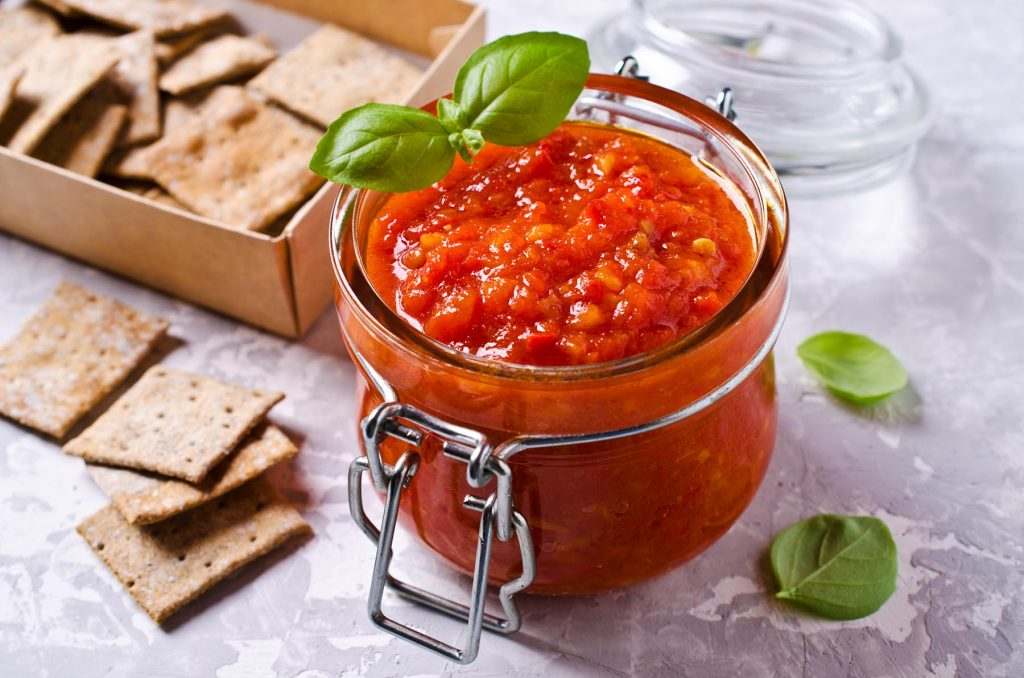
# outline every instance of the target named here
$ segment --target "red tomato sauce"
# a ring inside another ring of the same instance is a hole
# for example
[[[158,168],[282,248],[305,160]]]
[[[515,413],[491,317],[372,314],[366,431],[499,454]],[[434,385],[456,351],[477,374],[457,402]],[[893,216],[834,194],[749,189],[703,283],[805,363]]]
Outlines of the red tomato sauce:
[[[649,137],[614,128],[581,123],[565,123],[545,139],[526,147],[485,146],[470,164],[458,159],[447,177],[427,189],[391,196],[371,223],[365,260],[369,281],[388,305],[428,336],[477,357],[540,366],[589,364],[619,359],[658,348],[702,325],[735,296],[753,268],[755,251],[750,219],[726,190],[726,182],[684,152]]]

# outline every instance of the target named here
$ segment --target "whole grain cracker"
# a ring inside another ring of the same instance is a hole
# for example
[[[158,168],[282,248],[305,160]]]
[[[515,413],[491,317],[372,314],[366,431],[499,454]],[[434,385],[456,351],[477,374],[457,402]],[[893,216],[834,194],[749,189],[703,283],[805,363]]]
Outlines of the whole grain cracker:
[[[89,465],[89,474],[130,524],[147,524],[160,521],[207,502],[228,492],[261,474],[270,467],[295,456],[297,448],[280,429],[264,423],[242,441],[235,452],[213,470],[201,484],[195,485],[131,470],[106,466]]]
[[[191,120],[175,133],[169,134],[131,159],[134,165],[147,168],[149,175],[175,197],[198,213],[239,229],[260,229],[299,204],[322,184],[322,179],[308,170],[308,158],[320,136],[316,130],[284,112],[252,99],[240,89],[234,87],[214,111]]]
[[[70,9],[90,16],[100,21],[125,29],[150,29],[159,37],[185,33],[221,20],[229,15],[226,11],[190,2],[186,0],[60,0]]]
[[[25,116],[6,115],[0,128],[0,142],[6,140],[6,145],[13,150],[25,153],[31,152],[58,120],[83,96],[96,85],[117,62],[117,56],[92,36],[65,35],[45,40],[29,51],[20,62],[25,67],[25,72],[16,89],[14,106],[21,106],[26,112]]]
[[[406,97],[422,74],[420,69],[387,51],[377,44],[352,32],[326,24],[255,77],[247,86],[295,113],[326,127],[345,110],[369,102],[398,103]]]
[[[197,119],[217,116],[226,108],[236,106],[241,97],[244,97],[244,90],[236,86],[219,86],[207,92],[198,92],[184,97],[167,100],[163,108],[163,129],[164,137],[170,137]],[[152,165],[149,159],[151,151],[147,150],[156,144],[117,151],[110,158],[103,168],[104,174],[124,179],[133,179],[152,180]]]
[[[160,97],[157,85],[158,79],[158,68],[155,50],[156,43],[152,31],[142,30],[122,37],[116,42],[121,55],[118,63],[111,74],[112,80],[126,96],[129,102],[128,115],[128,123],[124,128],[119,144],[124,145],[132,145],[153,140],[160,136],[161,127],[160,108]]]
[[[175,95],[180,95],[193,90],[253,73],[264,67],[276,57],[276,51],[256,39],[227,34],[201,44],[178,60],[164,72],[159,81],[159,88]]]
[[[16,86],[23,74],[23,68],[18,64],[6,66],[6,68],[0,67],[0,120],[2,120],[4,114],[10,105],[13,99]]]
[[[89,177],[95,177],[118,138],[127,116],[127,108],[119,103],[112,86],[97,87],[72,107],[43,139],[33,152],[34,157]]]
[[[191,31],[181,35],[165,37],[157,42],[156,49],[157,59],[161,66],[166,67],[178,58],[204,42],[210,40],[218,34],[223,32],[224,27],[215,24]]]
[[[61,30],[56,20],[46,11],[35,7],[28,6],[11,9],[0,7],[0,69],[12,64],[41,41],[60,34]]]
[[[264,478],[255,480],[211,503],[154,525],[142,526],[129,524],[115,507],[108,506],[85,520],[76,528],[79,533],[153,620],[160,624],[182,607],[239,568],[274,549],[293,537],[310,534],[312,530],[295,508],[279,497]]]
[[[89,410],[113,390],[141,361],[167,329],[167,321],[137,311],[117,301],[103,297],[72,283],[61,283],[50,298],[11,341],[0,347],[0,413],[25,425],[60,438]]]
[[[149,369],[139,380],[88,428],[64,446],[64,451],[92,462],[150,471],[196,483],[231,452],[245,435],[255,427],[271,407],[283,398],[283,394],[249,389],[159,365]]]

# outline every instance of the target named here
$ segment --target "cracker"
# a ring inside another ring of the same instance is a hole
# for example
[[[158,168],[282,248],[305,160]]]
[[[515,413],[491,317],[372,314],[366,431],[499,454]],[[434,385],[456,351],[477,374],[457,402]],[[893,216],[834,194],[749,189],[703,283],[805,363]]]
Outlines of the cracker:
[[[0,8],[0,69],[12,64],[41,41],[60,34],[61,30],[59,24],[47,11],[29,6],[15,9]]]
[[[103,297],[71,283],[61,283],[43,307],[25,323],[18,335],[0,348],[0,413],[25,425],[60,438],[89,410],[121,383],[165,333],[168,325],[165,320],[141,313],[117,301]]]
[[[273,405],[283,398],[283,394],[250,389],[158,365],[149,369],[125,394],[87,429],[64,446],[64,451],[92,462],[151,471],[196,483],[202,480],[213,467],[227,456]]]
[[[160,106],[160,98],[157,85],[158,79],[158,68],[155,50],[156,43],[152,32],[143,30],[125,36],[117,40],[120,58],[110,77],[129,100],[128,122],[123,131],[119,143],[123,145],[132,145],[153,140],[160,136],[161,129]]]
[[[85,520],[77,528],[78,532],[153,620],[160,624],[186,604],[241,567],[276,548],[292,537],[310,534],[312,530],[295,508],[283,501],[262,477],[214,502],[155,525],[145,526],[130,525],[114,506],[108,506]]]
[[[369,102],[398,103],[404,100],[423,73],[419,69],[373,42],[354,33],[329,24],[322,27],[254,78],[247,87],[325,128],[345,110]]]
[[[276,57],[276,51],[256,39],[227,34],[200,45],[176,61],[161,77],[159,83],[159,88],[175,95],[180,95],[193,90],[253,73],[263,68]]]
[[[157,59],[161,66],[167,66],[186,53],[224,31],[224,27],[220,25],[212,25],[203,27],[182,35],[167,37],[157,42],[156,49]]]
[[[11,65],[5,68],[0,68],[0,119],[2,119],[13,99],[16,86],[23,74],[23,69],[18,65]]]
[[[226,11],[197,4],[184,0],[60,0],[71,10],[88,15],[102,22],[124,29],[134,30],[145,29],[151,30],[158,36],[167,36],[185,33],[221,20],[229,15]]]
[[[177,133],[167,135],[132,159],[137,168],[147,168],[149,175],[177,199],[198,213],[235,228],[257,230],[271,223],[278,217],[300,204],[322,184],[322,179],[308,170],[307,161],[320,136],[319,132],[282,111],[253,100],[240,89],[234,87],[212,112],[187,122]]]
[[[195,485],[126,469],[104,466],[89,465],[89,474],[130,524],[147,524],[160,521],[219,497],[260,475],[270,467],[295,456],[297,448],[280,429],[268,424],[263,424],[250,434],[230,457],[215,468],[200,485]]]
[[[227,107],[236,105],[239,97],[244,96],[244,90],[236,86],[219,86],[208,92],[201,92],[181,98],[172,99],[166,102],[163,109],[163,130],[165,138],[171,136],[184,127],[205,116],[216,116]],[[122,150],[113,154],[104,167],[104,173],[119,178],[152,180],[152,168],[149,158],[151,145]]]
[[[95,177],[115,143],[127,116],[127,108],[119,103],[112,91],[113,86],[96,88],[76,104],[44,138],[32,153],[34,157],[89,177]]]
[[[62,116],[85,94],[94,87],[117,62],[117,56],[93,36],[68,35],[48,39],[25,54],[21,62],[26,70],[16,90],[14,107],[22,106],[27,114],[15,116],[8,114],[0,128],[0,142],[6,139],[6,145],[14,151],[30,153]]]

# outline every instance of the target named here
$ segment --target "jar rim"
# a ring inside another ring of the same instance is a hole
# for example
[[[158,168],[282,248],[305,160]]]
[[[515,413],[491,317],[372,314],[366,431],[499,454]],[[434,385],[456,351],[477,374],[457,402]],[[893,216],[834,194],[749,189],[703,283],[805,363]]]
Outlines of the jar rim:
[[[483,359],[456,349],[432,338],[413,327],[377,296],[381,311],[390,322],[385,323],[367,308],[342,269],[342,240],[346,233],[354,240],[354,222],[357,203],[374,192],[361,189],[342,188],[336,197],[330,216],[329,246],[335,280],[343,296],[369,325],[391,343],[402,344],[409,338],[429,356],[443,363],[473,372],[499,377],[537,381],[575,381],[616,376],[651,367],[696,347],[743,317],[739,307],[756,303],[779,275],[788,249],[788,205],[778,175],[761,150],[731,122],[706,105],[682,94],[638,79],[614,75],[591,73],[585,88],[653,100],[694,122],[703,123],[703,128],[733,151],[754,187],[759,208],[754,216],[766,227],[751,272],[744,284],[724,307],[706,323],[654,350],[633,355],[617,360],[582,365],[540,366]],[[768,254],[768,242],[773,236],[778,240],[772,272],[766,280],[756,281],[754,275]],[[770,187],[775,198],[775,211],[781,212],[781,224],[769,212],[765,187]],[[361,273],[366,276],[358,243],[353,243]],[[760,282],[753,300],[742,301],[749,295],[751,285]],[[388,324],[401,328],[404,335],[397,334]],[[368,285],[375,296],[377,291]]]

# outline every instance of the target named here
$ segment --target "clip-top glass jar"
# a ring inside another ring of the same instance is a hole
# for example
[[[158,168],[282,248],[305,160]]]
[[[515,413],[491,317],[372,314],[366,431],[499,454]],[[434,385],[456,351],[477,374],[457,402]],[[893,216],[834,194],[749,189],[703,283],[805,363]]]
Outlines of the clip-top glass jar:
[[[475,658],[482,628],[508,633],[520,627],[513,596],[521,590],[544,594],[585,594],[620,587],[653,577],[694,557],[726,532],[752,499],[763,478],[774,444],[777,418],[772,350],[784,316],[788,292],[786,266],[787,208],[777,175],[758,148],[732,123],[702,103],[640,80],[592,74],[570,118],[612,124],[650,135],[683,150],[728,182],[738,205],[749,213],[757,249],[756,265],[738,295],[705,326],[654,351],[616,361],[582,366],[540,367],[483,360],[448,347],[413,329],[379,298],[366,279],[362,262],[368,226],[387,196],[369,190],[341,193],[332,216],[330,244],[337,282],[337,308],[345,343],[361,374],[359,397],[363,454],[351,466],[349,488],[353,518],[378,547],[370,594],[370,616],[378,626],[465,664]],[[475,576],[470,602],[464,606],[392,578],[388,573],[395,524],[399,521],[457,569]],[[386,617],[380,604],[386,586],[440,612],[469,621],[466,644],[457,648]],[[379,527],[365,515],[362,498],[364,473],[386,500]],[[498,586],[504,619],[483,610],[488,583]]]
[[[639,0],[632,0],[628,9],[599,23],[587,37],[596,69],[611,69],[625,53],[636,56],[651,81],[699,99],[713,98],[725,88],[732,94],[738,123],[764,151],[781,177],[790,195],[828,194],[865,188],[885,181],[904,171],[913,160],[917,144],[931,124],[932,108],[927,87],[904,61],[901,40],[882,17],[855,0]]]

